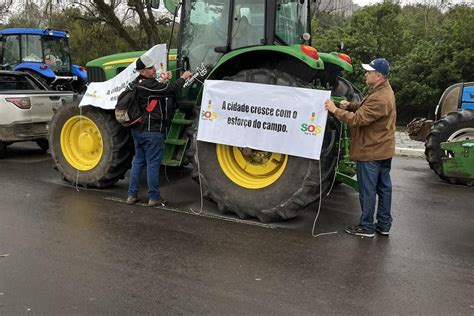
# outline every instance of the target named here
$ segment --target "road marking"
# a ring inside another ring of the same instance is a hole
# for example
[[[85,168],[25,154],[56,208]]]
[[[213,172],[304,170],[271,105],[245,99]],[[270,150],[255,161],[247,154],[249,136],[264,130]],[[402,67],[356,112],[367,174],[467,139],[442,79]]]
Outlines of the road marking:
[[[216,219],[248,225],[261,227],[273,229],[278,228],[276,225],[250,221],[227,217],[225,216],[206,213],[204,211],[200,213],[196,213],[189,210],[167,207],[157,206],[152,207],[156,208],[174,212],[181,213],[198,216],[209,218]],[[105,200],[107,200],[126,204],[126,200],[124,199],[113,197],[104,197]],[[135,205],[146,207],[150,207],[145,203],[136,203]]]
[[[80,186],[76,186],[74,183],[58,179],[60,180],[58,181],[50,181],[48,182],[53,183],[61,186],[70,188],[75,190],[79,192],[80,191],[88,191],[99,192],[103,193],[108,191],[112,191],[112,190],[105,188],[100,188],[86,187],[79,185]]]

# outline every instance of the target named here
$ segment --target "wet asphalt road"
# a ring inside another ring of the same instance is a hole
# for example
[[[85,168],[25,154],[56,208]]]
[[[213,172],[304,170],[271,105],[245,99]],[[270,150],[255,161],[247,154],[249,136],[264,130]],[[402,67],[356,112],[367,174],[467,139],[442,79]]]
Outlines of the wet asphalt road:
[[[259,225],[254,222],[242,223],[233,217],[214,218],[216,206],[204,200],[205,216],[191,215],[189,208],[200,211],[199,186],[193,183],[187,170],[167,170],[168,182],[163,178],[162,193],[171,201],[173,210],[128,205],[117,200],[126,198],[127,181],[121,181],[117,186],[103,191],[76,189],[60,180],[49,157],[37,150],[33,143],[11,145],[8,149],[8,157],[0,162],[1,187],[0,200],[0,255],[9,255],[0,257],[0,315],[53,315],[208,314],[299,315],[322,314],[405,314],[474,315],[474,188],[450,185],[440,181],[421,159],[396,158],[393,165],[394,201],[393,205],[394,223],[390,238],[379,236],[373,239],[349,236],[342,231],[343,225],[355,223],[359,215],[357,194],[347,187],[338,186],[329,198],[324,198],[315,233],[338,231],[338,233],[314,238],[310,234],[317,207],[294,220],[272,225]]]

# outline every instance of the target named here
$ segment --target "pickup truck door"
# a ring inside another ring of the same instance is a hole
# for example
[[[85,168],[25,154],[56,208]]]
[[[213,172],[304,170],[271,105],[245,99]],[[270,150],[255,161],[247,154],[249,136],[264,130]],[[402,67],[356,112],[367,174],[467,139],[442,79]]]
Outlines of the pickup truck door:
[[[31,115],[31,123],[44,122],[49,122],[53,115],[53,109],[57,108],[63,104],[63,102],[71,101],[73,96],[73,92],[59,92],[47,91],[47,93],[43,93],[43,92],[30,95],[31,109],[30,111]]]

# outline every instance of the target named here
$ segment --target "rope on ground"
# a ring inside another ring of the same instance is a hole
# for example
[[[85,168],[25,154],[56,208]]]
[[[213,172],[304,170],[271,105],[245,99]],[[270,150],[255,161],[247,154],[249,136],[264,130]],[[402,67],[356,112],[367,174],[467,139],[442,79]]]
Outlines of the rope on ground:
[[[313,223],[312,232],[312,236],[314,237],[318,237],[326,235],[337,234],[338,232],[336,231],[317,234],[315,234],[315,227],[320,213],[322,202],[322,164],[320,159],[319,164],[319,175],[320,183],[319,187],[320,191],[319,198],[318,209]],[[340,133],[338,145],[338,154],[336,162],[336,169],[340,159],[340,154],[341,150],[340,149],[342,138],[342,133]],[[332,190],[334,186],[337,174],[335,171],[331,186],[326,196],[329,196],[332,192]]]
[[[196,211],[192,208],[190,208],[190,210],[193,214],[198,215],[199,215],[202,213],[203,209],[203,194],[201,178],[200,165],[199,161],[198,146],[198,142],[199,141],[195,140],[196,144],[196,148],[195,159],[197,165],[198,173],[198,179],[200,190],[200,210],[198,211]]]

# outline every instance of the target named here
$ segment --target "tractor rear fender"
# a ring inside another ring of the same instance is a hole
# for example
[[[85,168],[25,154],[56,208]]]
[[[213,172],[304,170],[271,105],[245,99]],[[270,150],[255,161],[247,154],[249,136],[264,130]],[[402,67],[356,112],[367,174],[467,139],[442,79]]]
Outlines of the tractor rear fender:
[[[228,76],[234,75],[243,70],[250,69],[264,68],[281,70],[297,77],[307,82],[310,82],[318,70],[325,70],[325,65],[321,58],[316,59],[304,53],[301,48],[301,45],[293,45],[291,46],[259,46],[240,49],[228,53],[222,57],[209,75],[208,79],[219,79]]]
[[[47,66],[46,64],[40,63],[21,63],[16,66],[14,70],[17,71],[27,71],[27,70],[36,72],[37,73],[46,78],[53,79],[56,77],[55,73],[52,71],[50,67],[48,67],[45,69],[41,69],[40,66]]]
[[[320,51],[319,56],[327,66],[329,63],[339,67],[340,69],[345,71],[351,73],[353,72],[353,68],[352,64],[341,58],[339,53],[335,52],[327,53],[321,53]],[[351,58],[349,56],[345,55],[347,58]]]
[[[353,71],[352,65],[338,57],[337,53],[318,53],[318,58],[316,59],[306,54],[302,49],[302,45],[293,45],[291,46],[260,46],[244,48],[230,52],[222,57],[212,71],[207,79],[218,79],[235,74],[242,70],[249,69],[266,68],[279,70],[288,73],[305,81],[310,82],[316,78],[320,78],[324,83],[333,81],[339,75],[342,70],[349,72]]]
[[[228,76],[232,76],[243,70],[264,68],[282,71],[294,76],[306,82],[311,82],[318,77],[321,80],[322,84],[334,82],[342,70],[353,72],[352,65],[338,58],[336,53],[327,54],[325,53],[319,53],[319,58],[315,59],[305,54],[302,50],[300,45],[294,45],[290,46],[261,46],[245,48],[233,51],[227,54],[222,57],[206,79],[214,80],[218,80]],[[200,104],[202,93],[202,89],[197,99],[196,105]]]

